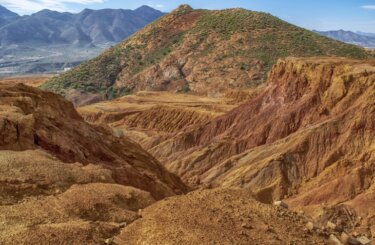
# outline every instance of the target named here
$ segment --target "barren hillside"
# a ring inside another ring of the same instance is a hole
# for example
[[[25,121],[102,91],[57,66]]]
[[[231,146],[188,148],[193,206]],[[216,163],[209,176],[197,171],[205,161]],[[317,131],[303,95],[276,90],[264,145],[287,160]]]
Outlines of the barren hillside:
[[[140,132],[147,135],[152,131],[152,141],[139,137],[132,136],[163,163],[171,171],[175,173],[192,186],[231,187],[251,188],[262,201],[269,203],[278,199],[285,199],[296,210],[303,210],[317,218],[336,209],[339,204],[354,210],[356,217],[366,218],[357,224],[361,231],[374,232],[373,209],[363,207],[373,207],[374,145],[375,62],[371,60],[363,61],[340,58],[288,58],[279,61],[270,72],[266,87],[248,93],[249,101],[226,113],[198,123],[188,123],[189,115],[185,115],[181,120],[187,122],[185,128],[161,134],[157,129],[164,123],[150,125],[151,118],[123,115],[115,120],[120,125],[132,125]],[[152,117],[168,118],[161,110],[159,115],[156,110]],[[219,98],[221,104],[227,105],[228,101]],[[132,131],[125,126],[124,132]],[[94,104],[86,108],[95,108]],[[357,221],[352,222],[351,229]]]
[[[258,244],[298,243],[303,244],[326,244],[329,238],[323,233],[305,230],[305,225],[308,219],[282,207],[276,207],[259,202],[250,190],[230,189],[204,190],[193,192],[185,196],[169,198],[176,194],[182,194],[189,189],[175,176],[163,168],[155,159],[136,144],[106,128],[90,125],[84,122],[71,103],[66,101],[60,96],[22,85],[0,85],[0,172],[0,242],[4,244],[199,244],[203,242],[218,242],[222,244],[247,244],[251,242]]]

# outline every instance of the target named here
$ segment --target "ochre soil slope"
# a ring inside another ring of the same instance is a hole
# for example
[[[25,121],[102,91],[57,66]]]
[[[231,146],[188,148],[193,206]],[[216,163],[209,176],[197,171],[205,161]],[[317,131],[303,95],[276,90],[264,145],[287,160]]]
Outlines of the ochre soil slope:
[[[144,147],[151,148],[176,133],[189,126],[193,126],[208,122],[216,117],[225,113],[234,108],[236,103],[251,95],[254,91],[248,91],[228,93],[227,98],[213,98],[183,94],[177,94],[166,92],[139,92],[133,95],[123,97],[110,101],[93,104],[88,106],[80,107],[77,110],[87,122],[98,124],[106,124],[112,127],[117,133],[122,134],[130,138],[139,143]]]
[[[258,90],[252,99],[227,113],[212,119],[202,120],[199,125],[192,123],[181,129],[170,126],[160,131],[155,128],[164,127],[163,118],[171,120],[161,109],[160,114],[156,111],[149,117],[139,117],[123,115],[115,120],[139,129],[143,134],[152,135],[154,140],[147,140],[142,136],[132,136],[171,170],[192,186],[235,187],[251,188],[260,200],[267,202],[278,199],[285,199],[294,209],[302,209],[318,219],[340,206],[354,210],[356,217],[366,218],[357,224],[359,230],[374,234],[375,214],[374,203],[375,145],[375,61],[362,61],[337,58],[287,58],[279,61],[270,72],[267,86]],[[146,124],[153,121],[152,118],[158,118],[157,123]],[[354,227],[357,221],[351,221],[349,226]],[[169,134],[158,135],[163,130]],[[89,115],[84,107],[85,115]],[[185,118],[194,118],[190,115]]]
[[[265,245],[276,244],[329,244],[328,239],[306,231],[305,227],[306,221],[304,217],[283,209],[263,204],[255,200],[251,192],[244,189],[218,189],[198,191],[182,196],[169,198],[147,208],[141,211],[142,217],[121,231],[119,235],[115,237],[114,242],[118,244],[186,244],[194,245],[207,244],[221,244],[225,245],[238,244],[260,244]]]
[[[69,164],[61,162],[54,157],[40,150],[30,150],[26,151],[0,151],[0,169],[1,173],[0,182],[0,244],[103,244],[105,239],[109,238],[118,233],[123,222],[130,223],[139,218],[137,211],[155,202],[154,198],[147,192],[127,186],[116,184],[111,171],[101,166],[92,164],[85,166],[79,163]]]
[[[283,199],[295,210],[302,210],[324,226],[328,220],[342,224],[349,231],[356,231],[370,237],[375,235],[375,182],[375,60],[362,61],[339,58],[287,58],[278,61],[271,71],[266,86],[244,94],[235,91],[227,94],[233,98],[229,102],[220,97],[221,105],[227,106],[242,98],[251,98],[247,102],[226,113],[221,109],[205,120],[189,123],[193,116],[186,114],[182,121],[187,123],[185,127],[177,127],[171,123],[176,116],[168,116],[166,110],[148,110],[158,104],[159,93],[144,93],[106,103],[101,103],[79,109],[89,122],[108,123],[113,127],[119,126],[127,134],[140,143],[171,170],[192,186],[217,187],[241,187],[251,189],[259,200],[269,204],[274,200]],[[177,106],[176,115],[184,114],[184,110],[176,105],[188,102],[169,95],[168,100],[176,100],[162,105],[168,107]],[[125,107],[138,109],[136,113],[119,115],[120,110],[126,111]],[[120,116],[108,121],[108,113],[111,109]],[[193,110],[202,112],[202,108],[208,108],[202,104]],[[137,98],[143,94],[147,95],[148,100]],[[128,101],[123,106],[119,101]],[[160,93],[162,99],[166,94]],[[137,129],[135,134],[131,129]]]
[[[116,137],[110,129],[91,125],[85,122],[70,103],[58,95],[19,84],[17,85],[0,85],[0,240],[0,244],[103,244],[106,239],[114,236],[121,228],[139,218],[138,210],[146,207],[158,200],[170,196],[187,192],[187,188],[178,177],[170,173],[156,160],[137,144],[123,137]]]
[[[293,207],[313,211],[317,215],[322,203],[327,205],[346,204],[352,206],[360,216],[368,218],[373,226],[375,214],[374,206],[375,142],[375,61],[362,61],[326,58],[315,58],[307,59],[289,58],[280,61],[275,65],[269,75],[268,85],[260,95],[226,114],[193,129],[189,128],[155,147],[149,150],[171,170],[192,184],[207,184],[215,186],[251,188],[262,200],[270,202],[275,199],[286,198]]]
[[[176,194],[185,192],[189,189],[177,177],[166,170],[150,155],[135,143],[105,127],[95,126],[84,122],[71,103],[66,101],[60,96],[23,85],[0,85],[0,244],[80,244],[198,244],[214,242],[222,244],[278,244],[282,243],[309,244],[326,244],[328,240],[325,234],[304,231],[306,218],[283,208],[260,203],[250,190],[228,189],[202,190],[177,198],[170,198]]]
[[[61,94],[78,106],[90,104],[103,100],[109,100],[132,92],[143,91],[182,91],[209,96],[223,96],[228,89],[235,89],[240,90],[257,86],[265,82],[268,72],[277,59],[288,56],[304,57],[319,56],[340,56],[354,58],[367,58],[372,55],[360,47],[339,42],[287,23],[269,14],[241,9],[228,9],[219,11],[199,10],[194,10],[188,6],[184,5],[155,21],[120,44],[108,50],[98,57],[81,65],[76,68],[48,81],[42,88]]]
[[[53,75],[36,75],[34,76],[25,76],[5,77],[0,77],[0,84],[7,84],[11,85],[12,84],[14,85],[20,83],[30,86],[35,87],[39,87],[53,77]]]
[[[72,104],[61,97],[49,92],[45,92],[21,84],[17,85],[0,85],[0,127],[2,128],[0,136],[0,150],[11,150],[18,151],[38,149],[42,149],[64,162],[70,163],[79,162],[83,164],[98,164],[113,171],[113,178],[120,184],[130,185],[151,192],[155,198],[161,198],[185,191],[185,187],[177,177],[169,173],[150,155],[138,145],[122,137],[116,137],[109,128],[95,127],[86,123],[74,108]]]

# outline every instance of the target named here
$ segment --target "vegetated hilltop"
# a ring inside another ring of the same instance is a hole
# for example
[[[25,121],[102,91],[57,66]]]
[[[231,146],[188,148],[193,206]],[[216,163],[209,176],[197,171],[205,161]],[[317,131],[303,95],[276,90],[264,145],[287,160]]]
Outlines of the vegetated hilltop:
[[[194,10],[187,5],[183,5],[149,25],[120,44],[108,50],[98,57],[46,83],[42,88],[61,94],[78,105],[88,104],[102,100],[110,99],[141,90],[192,92],[203,95],[217,95],[229,89],[239,89],[256,86],[264,82],[267,73],[278,58],[289,56],[319,56],[323,55],[365,58],[370,56],[365,50],[359,47],[338,42],[290,24],[269,14],[240,9],[229,9],[220,11]]]

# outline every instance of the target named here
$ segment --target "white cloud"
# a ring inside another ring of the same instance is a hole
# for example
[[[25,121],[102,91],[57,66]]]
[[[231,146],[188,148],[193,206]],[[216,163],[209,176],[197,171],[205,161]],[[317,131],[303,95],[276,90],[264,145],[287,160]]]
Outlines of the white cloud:
[[[0,0],[0,4],[16,12],[21,13],[29,13],[39,11],[43,9],[47,9],[59,11],[72,11],[68,8],[67,4],[79,4],[86,5],[96,3],[102,3],[106,0]]]
[[[362,8],[371,10],[375,10],[375,5],[365,5],[360,7],[362,7]]]
[[[147,5],[153,8],[156,8],[161,9],[165,8],[165,5],[159,3],[155,3],[151,1],[149,1]]]

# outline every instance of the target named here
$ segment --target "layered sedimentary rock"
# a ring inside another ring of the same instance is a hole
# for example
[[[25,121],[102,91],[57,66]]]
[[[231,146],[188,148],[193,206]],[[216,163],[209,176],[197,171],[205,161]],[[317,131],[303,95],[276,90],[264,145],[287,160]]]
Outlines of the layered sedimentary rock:
[[[228,94],[228,99],[203,97],[185,94],[177,94],[166,92],[138,92],[138,93],[113,100],[94,104],[78,108],[79,112],[87,122],[98,124],[106,124],[112,127],[117,133],[125,135],[140,144],[145,148],[149,149],[163,141],[187,127],[193,127],[202,123],[208,122],[230,110],[235,107],[234,102],[240,100],[246,94],[252,92],[243,92],[239,97],[238,93]]]
[[[117,234],[121,228],[139,218],[138,210],[144,208],[165,197],[185,193],[188,189],[178,177],[170,173],[154,158],[135,143],[123,137],[115,137],[111,129],[88,125],[76,111],[71,103],[66,101],[60,96],[22,85],[0,85],[0,244],[103,244],[105,240]]]
[[[122,137],[116,137],[110,129],[92,126],[85,122],[76,111],[71,103],[52,93],[45,92],[22,85],[3,85],[0,90],[1,116],[0,124],[2,129],[0,136],[0,150],[9,150],[18,151],[38,149],[42,149],[64,162],[70,163],[79,162],[83,164],[95,164],[100,165],[113,171],[113,177],[117,183],[129,185],[149,191],[158,199],[184,191],[185,187],[177,177],[169,173],[150,155],[138,145]]]
[[[328,206],[345,203],[352,206],[363,217],[372,217],[374,211],[370,208],[364,210],[364,204],[370,207],[373,202],[374,171],[375,107],[375,61],[366,62],[333,58],[317,58],[307,59],[290,58],[279,61],[269,74],[268,84],[258,96],[226,114],[193,129],[189,128],[149,150],[170,169],[192,184],[206,184],[214,186],[230,186],[251,188],[263,201],[270,202],[275,199],[287,198],[293,207],[314,211],[325,202]]]
[[[228,93],[228,100],[215,107],[215,100],[205,98],[202,104],[197,98],[186,100],[153,104],[155,94],[144,93],[147,100],[134,96],[79,109],[86,120],[100,124],[107,123],[115,129],[87,124],[68,102],[57,96],[21,85],[0,87],[1,110],[0,161],[1,178],[0,235],[5,242],[18,244],[28,240],[35,244],[42,240],[48,243],[63,241],[82,243],[112,243],[123,244],[162,243],[199,244],[213,241],[225,244],[278,244],[282,243],[313,244],[328,244],[328,239],[345,241],[345,233],[372,238],[375,233],[374,184],[375,164],[375,61],[363,61],[334,58],[286,58],[278,61],[269,74],[267,85],[247,94]],[[193,186],[204,188],[184,196],[168,197],[188,190],[179,179],[165,170],[156,160],[138,145],[127,139],[126,134],[131,134],[171,171]],[[313,219],[285,210],[285,202],[291,209],[303,211]],[[247,102],[227,112],[238,99],[249,98]],[[268,204],[281,199],[279,207],[272,207]],[[191,107],[182,110],[183,101]]]
[[[314,233],[307,233],[303,229],[306,218],[289,211],[260,203],[250,190],[224,189],[200,191],[178,198],[167,197],[189,190],[177,177],[167,171],[150,155],[139,146],[107,128],[91,125],[83,121],[71,104],[59,96],[22,85],[0,85],[0,117],[1,125],[0,144],[0,242],[6,244],[119,244],[166,243],[199,244],[204,241],[244,244],[251,242],[266,244],[276,244],[281,241],[324,244],[327,239],[319,237]],[[207,224],[211,225],[210,229],[206,229]]]

